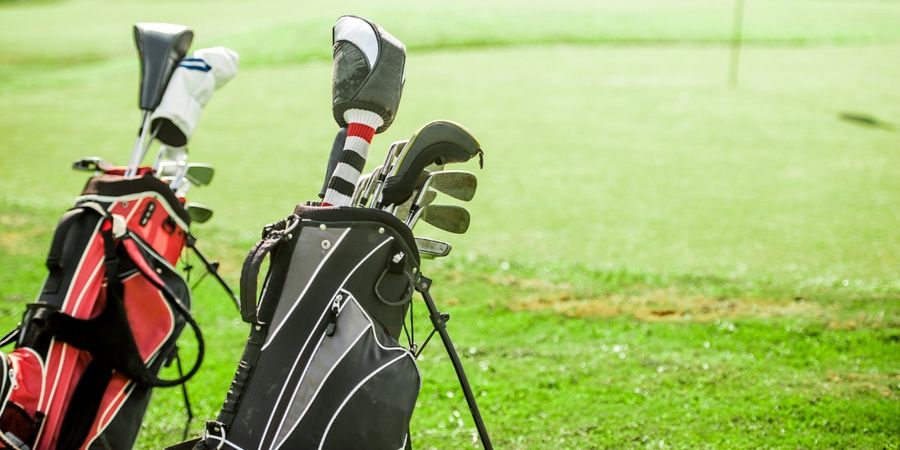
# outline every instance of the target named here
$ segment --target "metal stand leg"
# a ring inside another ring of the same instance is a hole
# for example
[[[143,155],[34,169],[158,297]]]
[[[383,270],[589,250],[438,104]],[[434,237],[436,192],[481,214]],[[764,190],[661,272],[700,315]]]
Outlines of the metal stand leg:
[[[439,312],[429,291],[432,280],[422,275],[416,285],[416,290],[421,293],[428,309],[430,318],[442,341],[448,353],[462,389],[482,443],[485,450],[492,450],[493,448],[487,431],[480,413],[473,393],[458,355],[446,329],[446,322],[450,317]]]
[[[189,234],[187,240],[186,245],[195,253],[207,270],[207,272],[211,274],[231,298],[231,299],[240,311],[240,302],[234,292],[221,276],[218,272],[218,263],[211,263],[199,250],[195,245],[196,243],[196,238],[192,235]]]

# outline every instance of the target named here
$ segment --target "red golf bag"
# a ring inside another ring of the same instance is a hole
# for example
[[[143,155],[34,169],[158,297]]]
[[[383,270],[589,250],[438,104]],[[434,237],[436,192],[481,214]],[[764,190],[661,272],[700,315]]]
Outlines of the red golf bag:
[[[151,387],[181,385],[198,371],[203,355],[203,342],[200,330],[190,313],[190,293],[186,283],[174,268],[190,236],[188,229],[190,218],[182,203],[167,185],[149,174],[137,178],[105,174],[92,177],[73,208],[63,215],[56,229],[46,263],[49,273],[36,302],[28,305],[21,324],[0,345],[15,341],[17,346],[10,354],[0,354],[0,449],[131,449],[150,398]],[[194,331],[198,345],[197,359],[192,368],[175,379],[160,379],[157,375],[162,366],[177,356],[176,340],[186,325]]]

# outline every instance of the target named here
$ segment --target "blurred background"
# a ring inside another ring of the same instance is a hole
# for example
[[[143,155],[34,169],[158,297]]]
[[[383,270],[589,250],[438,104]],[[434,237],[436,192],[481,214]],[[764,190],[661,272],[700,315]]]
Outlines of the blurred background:
[[[406,85],[396,122],[372,142],[367,170],[381,162],[388,145],[436,118],[455,120],[470,129],[485,149],[485,167],[479,172],[479,192],[469,205],[473,225],[464,237],[421,226],[421,234],[450,241],[455,249],[447,259],[426,264],[458,318],[452,329],[484,398],[485,417],[501,448],[700,447],[897,447],[900,434],[900,47],[900,2],[835,0],[423,1],[22,1],[0,0],[0,241],[3,324],[13,325],[39,288],[46,247],[57,217],[70,206],[86,179],[68,168],[73,160],[92,154],[125,164],[139,123],[138,63],[130,29],[135,22],[173,22],[194,28],[194,49],[223,44],[241,54],[239,75],[213,97],[189,146],[192,162],[210,162],[218,171],[212,185],[191,194],[215,210],[214,220],[195,229],[235,281],[242,258],[264,225],[288,215],[296,203],[316,198],[336,126],[331,114],[331,26],[342,13],[359,15],[377,22],[407,45]],[[422,363],[425,382],[412,434],[424,448],[459,448],[472,445],[470,425],[446,362],[435,349]],[[218,409],[247,332],[214,286],[198,292],[201,324],[223,335],[195,386],[200,418],[212,417]],[[157,448],[180,433],[179,393],[164,390],[152,406],[141,448]]]

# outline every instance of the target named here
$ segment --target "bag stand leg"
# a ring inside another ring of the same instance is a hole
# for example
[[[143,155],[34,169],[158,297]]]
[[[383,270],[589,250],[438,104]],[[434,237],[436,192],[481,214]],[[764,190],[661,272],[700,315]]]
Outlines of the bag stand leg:
[[[487,431],[477,405],[475,397],[470,386],[462,364],[446,329],[446,323],[450,316],[439,312],[429,291],[432,281],[431,279],[421,276],[416,284],[416,290],[421,293],[429,312],[429,316],[434,327],[440,336],[443,344],[447,351],[459,381],[482,443],[485,450],[492,450],[493,448]]]
[[[238,309],[240,311],[240,302],[234,292],[221,276],[218,271],[218,263],[210,262],[200,251],[196,246],[196,239],[193,235],[189,234],[185,245],[192,250],[197,256],[205,267],[207,272],[211,274],[227,293]]]

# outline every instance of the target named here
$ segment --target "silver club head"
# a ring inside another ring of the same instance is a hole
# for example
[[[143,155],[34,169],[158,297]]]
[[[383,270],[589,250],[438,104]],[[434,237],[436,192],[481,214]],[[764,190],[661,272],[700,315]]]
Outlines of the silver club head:
[[[435,258],[447,256],[450,252],[452,248],[450,244],[445,242],[423,237],[415,237],[416,246],[417,246],[420,254],[424,257],[429,258]]]
[[[82,171],[97,172],[104,171],[110,167],[109,163],[105,161],[100,157],[96,156],[82,158],[74,162],[71,169],[78,171]]]
[[[197,203],[186,203],[186,209],[190,217],[192,222],[197,223],[204,223],[208,221],[213,215],[213,210],[207,206]]]
[[[196,186],[205,186],[211,183],[214,176],[215,170],[211,165],[202,163],[191,163],[186,166],[185,178],[192,184]]]
[[[442,230],[458,234],[463,234],[468,230],[470,223],[470,214],[465,208],[453,205],[430,205],[422,208],[421,218],[427,223]]]
[[[477,188],[477,178],[473,173],[465,171],[454,170],[442,171],[431,174],[431,179],[430,187],[437,191],[448,195],[456,199],[464,201],[469,201],[473,198]]]

